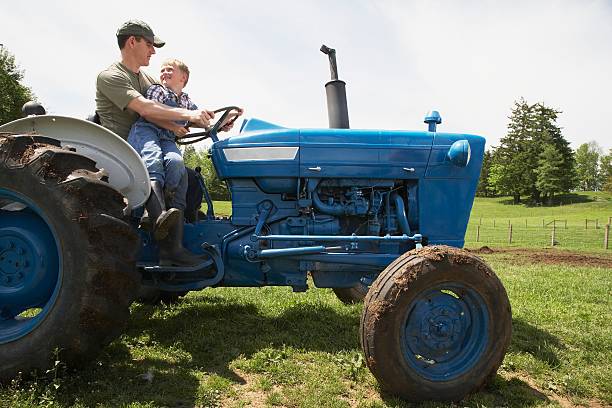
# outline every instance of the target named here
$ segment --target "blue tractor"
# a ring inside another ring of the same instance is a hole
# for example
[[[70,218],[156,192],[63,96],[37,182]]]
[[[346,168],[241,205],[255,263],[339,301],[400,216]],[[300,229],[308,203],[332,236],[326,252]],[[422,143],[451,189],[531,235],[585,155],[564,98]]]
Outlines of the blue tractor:
[[[73,365],[88,359],[122,332],[129,318],[129,306],[140,293],[143,298],[172,300],[187,292],[221,286],[288,286],[301,293],[311,284],[320,288],[332,288],[343,303],[364,301],[359,334],[366,363],[384,390],[408,400],[458,400],[480,388],[495,375],[508,347],[511,334],[511,309],[505,289],[490,267],[475,255],[461,249],[480,173],[485,141],[479,136],[437,132],[440,116],[435,110],[426,116],[427,131],[351,130],[349,126],[344,82],[338,79],[334,50],[324,46],[321,50],[329,56],[332,78],[326,85],[330,129],[290,129],[255,119],[244,120],[239,135],[219,141],[216,131],[233,109],[227,108],[218,123],[204,133],[191,135],[191,141],[210,136],[212,161],[220,179],[226,182],[233,198],[231,218],[215,217],[209,194],[203,193],[209,208],[185,226],[184,247],[203,255],[201,264],[191,267],[160,266],[156,241],[134,221],[133,213],[146,202],[150,189],[148,175],[137,153],[121,138],[92,122],[52,115],[29,116],[0,127],[0,381],[49,366],[57,349],[63,360]]]

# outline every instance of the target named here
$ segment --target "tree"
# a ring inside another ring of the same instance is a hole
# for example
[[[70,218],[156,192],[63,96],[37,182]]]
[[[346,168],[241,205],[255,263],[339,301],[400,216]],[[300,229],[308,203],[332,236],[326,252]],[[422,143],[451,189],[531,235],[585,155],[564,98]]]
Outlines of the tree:
[[[539,166],[536,172],[537,176],[536,182],[536,186],[540,192],[544,195],[544,198],[548,197],[549,204],[552,204],[554,194],[565,191],[564,180],[564,159],[563,155],[556,146],[549,144],[544,147],[544,148],[539,157]]]
[[[600,175],[600,182],[603,190],[612,193],[612,149],[610,149],[607,155],[602,155],[600,161],[600,167],[599,171]]]
[[[563,137],[561,129],[556,123],[558,116],[562,112],[546,106],[542,103],[537,103],[533,106],[535,123],[532,146],[537,146],[538,150],[535,153],[539,163],[539,155],[548,144],[553,144],[562,156],[562,162],[561,166],[563,170],[562,178],[559,184],[563,187],[561,192],[567,192],[576,187],[577,183],[575,168],[575,160],[573,151],[570,146],[569,142]],[[534,201],[538,201],[539,192],[536,189],[531,196]]]
[[[484,154],[480,177],[479,182],[477,189],[476,195],[484,197],[494,196],[495,192],[494,188],[490,182],[490,172],[492,163],[492,159],[493,155],[490,150],[486,150]]]
[[[500,140],[500,146],[496,148],[493,156],[489,179],[491,185],[498,193],[513,196],[514,202],[519,204],[521,195],[530,192],[531,182],[530,169],[537,167],[535,163],[529,165],[531,150],[529,146],[533,127],[533,108],[523,98],[515,103],[511,113],[507,135]]]
[[[213,200],[227,201],[230,200],[230,194],[225,182],[219,179],[211,159],[210,159],[208,150],[204,151],[197,151],[193,145],[187,145],[183,153],[185,165],[188,167],[193,168],[200,167],[206,186]]]
[[[35,98],[30,89],[21,83],[23,76],[23,71],[19,69],[12,54],[4,47],[0,45],[0,125],[1,125],[21,117],[21,111],[23,104]]]
[[[547,146],[552,146],[558,150],[562,160],[561,165],[563,169],[562,178],[559,184],[563,191],[568,191],[575,186],[575,164],[573,152],[569,146],[569,142],[563,137],[560,127],[555,124],[560,111],[550,108],[541,103],[531,105],[521,98],[513,107],[508,126],[508,133],[500,141],[500,146],[496,148],[493,157],[489,180],[498,193],[512,195],[515,203],[520,202],[521,195],[529,195],[534,202],[541,202],[541,195],[543,191],[538,187],[539,167],[541,163],[541,154]]]
[[[601,189],[601,182],[599,172],[599,160],[602,153],[601,147],[594,141],[580,145],[575,154],[577,180],[579,189],[585,191],[595,191]]]

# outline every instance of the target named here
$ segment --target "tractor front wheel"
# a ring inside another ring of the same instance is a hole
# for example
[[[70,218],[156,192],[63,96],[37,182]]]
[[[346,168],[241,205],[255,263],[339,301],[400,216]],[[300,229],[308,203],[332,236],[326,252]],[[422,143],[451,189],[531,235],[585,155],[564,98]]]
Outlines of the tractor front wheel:
[[[374,282],[366,297],[360,326],[361,342],[367,365],[385,391],[410,401],[438,400],[456,401],[481,388],[494,376],[503,359],[511,338],[511,308],[505,289],[495,274],[482,260],[466,251],[445,246],[432,246],[408,252],[389,265]]]
[[[95,167],[95,162],[69,149],[63,149],[56,140],[40,136],[0,134],[0,380],[9,380],[20,372],[26,375],[35,370],[42,372],[52,365],[57,353],[62,362],[70,364],[91,359],[100,348],[114,339],[121,333],[129,317],[129,307],[138,286],[139,277],[135,267],[135,258],[139,243],[137,235],[123,219],[124,197],[105,182],[105,175]]]

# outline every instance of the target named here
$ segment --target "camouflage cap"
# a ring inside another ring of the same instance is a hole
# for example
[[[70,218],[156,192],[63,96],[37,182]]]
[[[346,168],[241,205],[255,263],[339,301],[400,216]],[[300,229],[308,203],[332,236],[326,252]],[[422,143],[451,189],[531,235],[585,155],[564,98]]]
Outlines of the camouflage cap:
[[[149,25],[142,21],[138,20],[129,20],[121,25],[117,31],[117,36],[124,35],[129,35],[140,36],[152,42],[155,47],[159,48],[164,46],[165,42],[155,35]]]

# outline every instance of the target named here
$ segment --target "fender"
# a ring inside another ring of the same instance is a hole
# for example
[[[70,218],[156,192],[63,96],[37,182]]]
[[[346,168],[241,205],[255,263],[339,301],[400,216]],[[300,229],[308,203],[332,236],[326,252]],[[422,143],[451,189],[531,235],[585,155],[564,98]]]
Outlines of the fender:
[[[95,161],[98,168],[103,169],[108,175],[110,185],[124,195],[128,201],[128,210],[143,205],[146,201],[150,192],[150,182],[148,173],[138,153],[123,139],[108,129],[89,121],[69,117],[52,115],[42,115],[40,116],[31,116],[10,122],[0,127],[0,132],[10,132],[20,134],[35,133],[59,140],[63,146],[71,146],[79,153]]]

